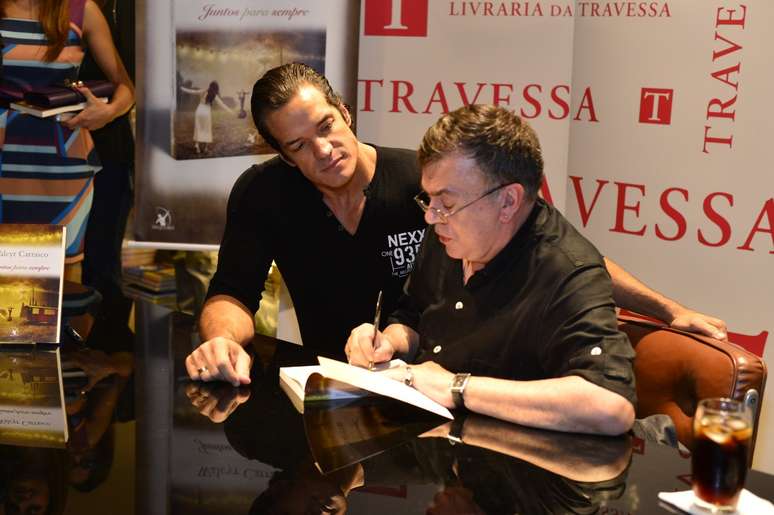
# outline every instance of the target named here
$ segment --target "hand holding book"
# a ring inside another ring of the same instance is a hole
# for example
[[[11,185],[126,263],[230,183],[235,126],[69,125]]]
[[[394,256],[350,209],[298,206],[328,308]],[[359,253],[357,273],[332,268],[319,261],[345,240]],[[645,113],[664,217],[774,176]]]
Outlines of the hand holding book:
[[[61,122],[64,126],[72,130],[78,127],[94,130],[101,128],[115,118],[113,106],[106,102],[97,97],[95,93],[99,94],[99,92],[90,90],[86,85],[81,87],[77,86],[73,88],[85,98],[86,104],[82,111],[76,116],[68,120]],[[113,85],[108,83],[112,88]]]
[[[7,89],[3,90],[3,96],[11,100],[10,107],[15,110],[41,118],[54,116],[66,126],[71,129],[82,127],[92,130],[100,128],[114,118],[114,108],[107,103],[115,90],[115,85],[107,81],[88,81],[84,82],[77,82],[64,85],[37,86],[25,91],[12,91]],[[82,112],[77,115],[67,115],[78,111]]]

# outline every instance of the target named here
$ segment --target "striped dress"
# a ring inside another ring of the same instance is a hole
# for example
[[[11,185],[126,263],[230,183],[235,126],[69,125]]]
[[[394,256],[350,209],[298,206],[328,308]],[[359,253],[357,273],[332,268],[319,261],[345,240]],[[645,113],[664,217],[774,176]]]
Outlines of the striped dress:
[[[66,263],[79,262],[83,256],[83,241],[92,201],[94,174],[101,168],[88,130],[79,128],[71,131],[52,118],[41,119],[0,107],[0,223],[49,223],[67,226]],[[70,29],[66,46],[53,62],[43,61],[47,42],[40,23],[35,20],[0,18],[0,32],[3,38],[3,89],[24,91],[31,86],[49,85],[62,82],[66,79],[75,80],[84,54],[82,43],[82,28],[85,0],[70,0]]]

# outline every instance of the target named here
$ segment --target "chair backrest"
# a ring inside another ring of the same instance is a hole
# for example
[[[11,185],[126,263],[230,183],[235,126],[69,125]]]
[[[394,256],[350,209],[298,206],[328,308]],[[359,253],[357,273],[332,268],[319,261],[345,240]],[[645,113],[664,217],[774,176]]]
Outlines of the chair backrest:
[[[726,397],[746,402],[754,411],[754,438],[756,434],[767,373],[765,362],[759,357],[734,344],[673,329],[663,325],[633,317],[619,316],[619,328],[628,335],[636,353],[634,368],[638,401],[637,418],[657,414],[668,414],[675,423],[679,440],[692,449],[692,418],[699,400],[710,397]],[[751,446],[751,454],[755,444],[754,439]]]

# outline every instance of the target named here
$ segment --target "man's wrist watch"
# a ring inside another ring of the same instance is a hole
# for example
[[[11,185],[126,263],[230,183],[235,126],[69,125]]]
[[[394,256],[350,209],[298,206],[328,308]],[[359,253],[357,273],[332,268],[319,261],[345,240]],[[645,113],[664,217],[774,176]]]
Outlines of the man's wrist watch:
[[[470,373],[456,373],[453,379],[450,390],[455,409],[465,409],[464,398],[464,391],[471,375]]]

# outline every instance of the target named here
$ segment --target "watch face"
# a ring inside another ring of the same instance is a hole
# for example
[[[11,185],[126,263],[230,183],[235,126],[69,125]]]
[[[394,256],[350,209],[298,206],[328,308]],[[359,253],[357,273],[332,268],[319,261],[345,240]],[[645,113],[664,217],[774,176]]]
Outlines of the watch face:
[[[458,391],[462,389],[466,383],[467,379],[471,376],[467,373],[459,373],[461,374],[456,374],[453,380],[451,388],[456,391]]]
[[[460,409],[464,408],[464,402],[463,397],[465,386],[470,375],[469,373],[461,373],[455,375],[450,389],[452,395],[452,399],[454,404],[456,408]]]
[[[469,376],[471,374],[460,373],[462,374],[456,374],[453,381],[453,387],[459,388],[463,385]]]

